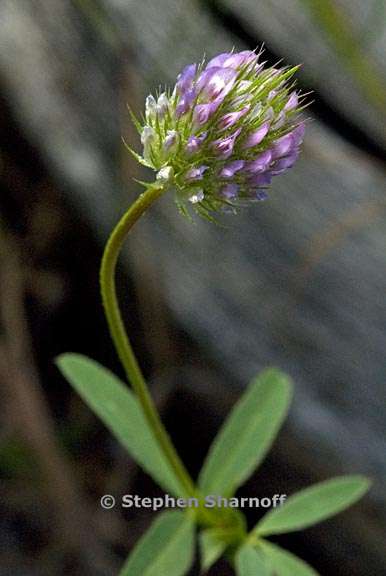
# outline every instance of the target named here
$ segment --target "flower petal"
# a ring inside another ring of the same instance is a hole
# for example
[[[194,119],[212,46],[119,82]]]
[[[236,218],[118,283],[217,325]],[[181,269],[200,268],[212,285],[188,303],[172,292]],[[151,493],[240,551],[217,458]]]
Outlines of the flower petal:
[[[185,94],[180,97],[176,108],[176,112],[175,113],[177,118],[178,118],[190,110],[193,103],[196,97],[196,93],[194,89],[187,91]]]
[[[255,193],[255,199],[259,201],[265,201],[268,197],[268,193],[262,190],[257,190]]]
[[[177,92],[182,95],[184,94],[192,88],[193,82],[196,74],[197,66],[196,64],[190,64],[184,68],[177,78],[176,87]]]
[[[188,154],[193,154],[193,153],[197,152],[202,143],[205,139],[208,133],[204,132],[201,135],[197,136],[190,136],[186,145],[186,150]]]
[[[283,136],[275,141],[271,149],[273,160],[290,154],[295,147],[295,143],[292,132],[284,136]]]
[[[210,117],[214,114],[221,103],[221,99],[218,98],[212,102],[204,104],[199,104],[195,106],[193,114],[193,124],[195,127],[202,126],[207,123]]]
[[[237,76],[237,72],[230,68],[213,67],[203,71],[198,79],[196,86],[198,91],[203,98],[213,99],[218,98],[221,94],[223,98],[231,89]]]
[[[207,69],[215,67],[222,67],[224,63],[232,54],[233,53],[222,53],[213,58],[207,63],[206,68]]]
[[[245,169],[247,172],[251,172],[255,174],[264,172],[268,168],[270,163],[272,159],[272,154],[270,150],[268,150],[258,155],[254,160],[249,162],[245,165]]]
[[[236,160],[224,166],[220,172],[220,176],[224,178],[232,178],[236,172],[240,171],[244,166],[245,162],[242,160]]]
[[[236,53],[230,54],[225,60],[222,65],[226,67],[237,69],[246,64],[255,61],[257,61],[258,57],[256,53],[252,51],[247,50]]]
[[[303,139],[305,131],[305,124],[306,123],[302,122],[291,132],[295,145],[298,146],[303,142]]]
[[[266,186],[270,184],[271,184],[272,179],[272,175],[273,176],[271,172],[264,172],[266,173],[259,174],[255,174],[250,178],[249,182],[251,185],[260,186]]]
[[[204,173],[208,168],[208,166],[204,165],[203,165],[199,167],[195,167],[190,169],[186,172],[185,177],[187,181],[191,181],[202,180],[203,178]]]
[[[165,138],[163,147],[165,151],[169,151],[172,149],[176,148],[178,143],[179,137],[178,132],[175,130],[168,130],[168,131]]]
[[[232,154],[235,141],[237,137],[241,131],[240,127],[236,132],[226,138],[217,140],[213,144],[214,152],[219,156],[223,158],[228,158]]]
[[[229,183],[231,184],[227,184],[221,188],[220,193],[221,196],[228,199],[234,199],[237,195],[239,188],[238,184],[233,184]]]
[[[291,93],[289,98],[287,102],[284,107],[284,111],[288,111],[292,110],[297,107],[298,103],[298,95],[295,91]]]
[[[277,175],[282,173],[293,166],[295,163],[298,157],[298,149],[295,149],[291,154],[285,157],[280,159],[275,162],[272,168],[272,173],[273,175]]]
[[[248,105],[238,111],[225,114],[218,122],[218,126],[220,130],[224,130],[232,126],[248,112],[250,108],[250,106]]]
[[[247,149],[255,146],[259,144],[264,138],[267,134],[269,130],[270,124],[269,122],[265,122],[265,123],[261,125],[258,129],[249,134],[243,144],[243,149]]]

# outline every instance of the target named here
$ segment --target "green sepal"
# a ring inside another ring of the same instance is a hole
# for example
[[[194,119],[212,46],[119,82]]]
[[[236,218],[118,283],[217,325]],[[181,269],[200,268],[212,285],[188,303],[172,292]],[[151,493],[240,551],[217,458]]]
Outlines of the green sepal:
[[[138,162],[142,165],[149,168],[154,169],[153,165],[145,160],[145,159],[133,150],[128,144],[122,136],[122,141],[125,147],[129,152],[135,159]]]
[[[130,116],[133,123],[139,134],[141,134],[143,128],[140,122],[135,114],[132,110],[128,103],[126,105]]]

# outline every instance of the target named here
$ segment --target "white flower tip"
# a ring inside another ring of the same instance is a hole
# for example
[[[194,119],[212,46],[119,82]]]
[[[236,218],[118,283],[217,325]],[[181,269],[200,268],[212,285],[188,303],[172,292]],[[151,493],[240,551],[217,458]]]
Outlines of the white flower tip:
[[[158,97],[156,109],[157,110],[157,114],[161,117],[163,117],[169,108],[169,100],[165,92],[161,93],[159,97]]]
[[[141,143],[145,146],[149,145],[154,139],[155,137],[155,132],[153,128],[149,126],[145,126],[141,134]]]
[[[145,114],[146,118],[148,121],[155,117],[157,104],[155,98],[151,94],[147,96],[145,106]]]
[[[204,193],[202,189],[196,189],[194,193],[194,194],[189,197],[189,201],[193,204],[196,204],[200,202],[204,199]]]
[[[156,176],[157,181],[164,182],[170,182],[173,178],[174,173],[173,168],[174,167],[169,166],[165,166],[159,170]]]

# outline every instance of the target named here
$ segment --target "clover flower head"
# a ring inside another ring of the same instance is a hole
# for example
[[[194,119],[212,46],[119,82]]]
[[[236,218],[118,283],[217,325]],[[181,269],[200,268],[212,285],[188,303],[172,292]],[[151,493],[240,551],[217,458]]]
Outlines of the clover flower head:
[[[267,190],[273,178],[291,168],[296,161],[303,138],[305,125],[299,114],[304,107],[304,98],[296,89],[292,78],[299,67],[264,67],[264,63],[260,62],[261,54],[253,51],[222,53],[201,65],[191,64],[185,67],[179,75],[173,90],[163,92],[155,96],[149,95],[146,100],[145,116],[142,123],[134,119],[141,136],[143,156],[135,155],[139,161],[157,172],[157,179],[175,189],[177,203],[184,213],[190,204],[201,215],[209,217],[212,212],[228,208],[234,209],[249,203],[264,200],[267,196]]]

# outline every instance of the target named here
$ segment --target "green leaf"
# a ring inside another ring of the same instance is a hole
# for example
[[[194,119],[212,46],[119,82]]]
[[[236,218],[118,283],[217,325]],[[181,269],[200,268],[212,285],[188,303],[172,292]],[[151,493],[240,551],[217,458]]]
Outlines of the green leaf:
[[[149,530],[139,541],[120,572],[120,576],[182,576],[189,571],[194,557],[194,521],[187,515],[180,511],[167,511],[160,514]]]
[[[256,549],[249,545],[244,545],[239,551],[236,556],[235,562],[236,572],[238,576],[269,576],[268,568],[261,555]]]
[[[291,385],[287,376],[275,369],[268,369],[254,379],[227,419],[211,447],[200,475],[199,482],[200,487],[205,494],[212,494],[226,496],[232,495],[235,491],[251,474],[263,459],[270,448],[287,413],[291,395]]]
[[[299,492],[292,496],[280,507],[273,509],[265,515],[255,528],[257,535],[263,535],[280,534],[303,529],[328,518],[340,512],[351,505],[364,495],[370,485],[369,480],[362,476],[343,476],[317,484]]]
[[[181,486],[165,458],[148,425],[138,401],[134,395],[116,376],[93,360],[81,355],[69,353],[61,355],[56,359],[56,363],[61,372],[88,405],[103,422],[143,469],[148,473],[167,491],[178,496],[186,496],[185,490]]]
[[[278,576],[318,576],[318,573],[310,566],[301,559],[276,545],[262,540],[260,544],[266,556],[269,565],[272,571]]]
[[[226,542],[222,536],[221,529],[211,528],[202,531],[199,536],[199,543],[201,563],[201,569],[205,572],[221,557],[227,546]]]

